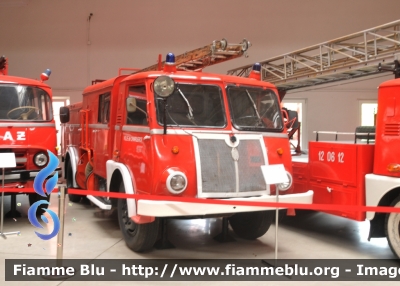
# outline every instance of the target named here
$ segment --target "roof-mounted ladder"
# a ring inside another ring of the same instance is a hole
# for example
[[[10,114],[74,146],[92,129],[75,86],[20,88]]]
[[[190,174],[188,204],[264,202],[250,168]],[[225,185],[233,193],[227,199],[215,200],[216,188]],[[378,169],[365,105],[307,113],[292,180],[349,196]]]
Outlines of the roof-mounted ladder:
[[[270,82],[276,85],[279,90],[283,91],[310,86],[376,74],[382,71],[395,71],[400,60],[400,20],[363,31],[309,47],[269,59],[260,62],[262,68],[261,77],[263,81]],[[248,65],[227,71],[229,75],[233,75],[246,77],[251,73],[252,65]]]
[[[4,75],[8,75],[8,67],[7,58],[6,60],[5,56],[1,56],[0,59],[0,74]]]
[[[225,38],[219,41],[215,41],[211,44],[182,54],[175,57],[175,61],[177,70],[198,71],[206,67],[233,59],[241,56],[246,53],[246,52],[251,45],[251,43],[245,39],[238,44],[229,44]],[[161,62],[161,58],[159,58],[159,63],[135,72],[136,73],[148,71],[162,70],[164,66],[165,62]]]

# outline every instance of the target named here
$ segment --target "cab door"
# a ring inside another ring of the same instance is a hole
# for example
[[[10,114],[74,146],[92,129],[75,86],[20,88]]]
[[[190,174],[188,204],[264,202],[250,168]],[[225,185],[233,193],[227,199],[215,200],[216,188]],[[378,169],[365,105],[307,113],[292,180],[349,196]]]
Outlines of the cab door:
[[[150,136],[150,129],[148,121],[148,116],[146,92],[146,87],[144,83],[128,85],[126,86],[127,94],[125,100],[125,112],[123,119],[120,142],[120,161],[128,167],[133,175],[134,181],[135,192],[144,193],[150,193],[151,183],[151,168],[152,150]]]
[[[110,114],[110,106],[111,92],[105,92],[99,95],[99,99],[97,118],[97,124],[92,124],[93,146],[93,166],[96,174],[104,178],[106,177],[106,162],[109,158],[109,150],[108,146],[109,142]]]

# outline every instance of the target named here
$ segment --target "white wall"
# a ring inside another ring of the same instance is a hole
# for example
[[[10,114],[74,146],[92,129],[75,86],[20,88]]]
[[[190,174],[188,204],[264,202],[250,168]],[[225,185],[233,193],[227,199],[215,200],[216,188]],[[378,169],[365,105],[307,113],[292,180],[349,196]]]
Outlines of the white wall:
[[[224,73],[229,69],[248,64],[400,19],[400,0],[300,0],[203,0],[199,1],[177,0],[52,0],[0,0],[0,53],[8,56],[10,75],[36,78],[47,68],[53,69],[49,83],[53,88],[55,96],[71,96],[71,102],[79,101],[81,92],[94,79],[104,79],[116,76],[119,67],[145,67],[155,63],[159,53],[173,52],[177,54],[209,44],[214,40],[225,38],[232,42],[239,42],[245,37],[253,43],[248,58],[242,58],[208,68],[204,71]],[[307,123],[309,138],[314,130],[328,130],[351,131],[359,124],[357,98],[376,98],[377,81],[364,81],[338,88],[305,92],[288,93],[287,97],[307,98],[308,106]],[[94,13],[89,23],[88,18],[90,13]]]
[[[381,82],[395,78],[390,74],[386,74],[377,78],[362,78],[348,82],[344,81],[335,83],[328,87],[322,86],[311,88],[307,88],[304,90],[296,90],[290,91],[286,94],[285,99],[306,99],[307,103],[306,116],[306,122],[302,122],[306,127],[305,141],[315,140],[316,135],[312,132],[318,131],[354,132],[356,127],[361,125],[361,116],[359,108],[359,100],[377,100],[377,88]],[[338,140],[352,140],[353,137],[340,136]],[[334,135],[325,135],[325,139],[334,139]],[[308,143],[301,147],[308,150]]]

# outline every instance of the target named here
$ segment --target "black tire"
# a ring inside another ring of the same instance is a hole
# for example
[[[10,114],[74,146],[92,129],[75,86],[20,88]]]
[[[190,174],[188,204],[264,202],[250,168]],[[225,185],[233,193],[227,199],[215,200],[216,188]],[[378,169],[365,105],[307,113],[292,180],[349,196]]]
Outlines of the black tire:
[[[44,197],[36,193],[30,193],[29,196],[29,202],[31,207],[35,202],[42,200],[45,200],[49,202],[50,196]],[[46,211],[42,209],[46,209],[48,208],[48,204],[41,204],[37,209],[36,215],[40,215],[44,213]]]
[[[68,189],[73,188],[73,173],[71,165],[69,161],[67,164],[66,162],[66,175],[65,173],[67,187]],[[80,195],[68,194],[69,200],[71,202],[77,203],[80,202],[83,197],[83,196]]]
[[[229,222],[233,230],[239,237],[250,240],[253,240],[264,235],[268,230],[272,222],[274,216],[274,212],[268,211],[259,211],[257,212],[252,212],[238,213],[229,218]]]
[[[398,258],[400,258],[400,213],[389,213],[386,215],[385,224],[385,233],[389,244],[392,251],[397,257]],[[400,208],[400,196],[395,199],[391,205],[397,208]]]
[[[118,219],[120,228],[127,246],[132,250],[136,252],[142,252],[147,251],[152,249],[156,241],[158,236],[159,225],[159,221],[156,217],[155,222],[143,224],[137,224],[131,220],[128,216],[127,203],[125,199],[118,199]],[[121,181],[119,192],[121,193],[125,193],[124,183]]]

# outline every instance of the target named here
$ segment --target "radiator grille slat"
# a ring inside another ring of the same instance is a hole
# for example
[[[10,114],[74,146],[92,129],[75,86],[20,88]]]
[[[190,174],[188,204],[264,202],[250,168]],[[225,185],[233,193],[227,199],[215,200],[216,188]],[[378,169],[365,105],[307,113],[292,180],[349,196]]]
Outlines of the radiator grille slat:
[[[264,178],[260,166],[265,164],[261,147],[259,141],[253,140],[242,140],[238,146],[238,150],[240,155],[238,163],[239,167],[239,192],[250,192],[254,191],[265,190],[266,186]]]
[[[239,140],[239,144],[236,148],[239,155],[239,159],[236,163],[232,156],[232,147],[227,145],[226,140],[216,139],[198,139],[201,174],[201,178],[202,193],[202,197],[217,197],[218,195],[222,197],[243,197],[255,192],[265,192],[267,188],[260,166],[266,164],[264,158],[263,150],[260,144],[260,140],[254,139]],[[237,178],[239,183],[237,188]]]
[[[200,151],[202,180],[202,186],[203,192],[212,193],[225,192],[223,193],[235,192],[235,169],[234,162],[231,155],[231,151],[224,141],[220,140],[199,140]]]

